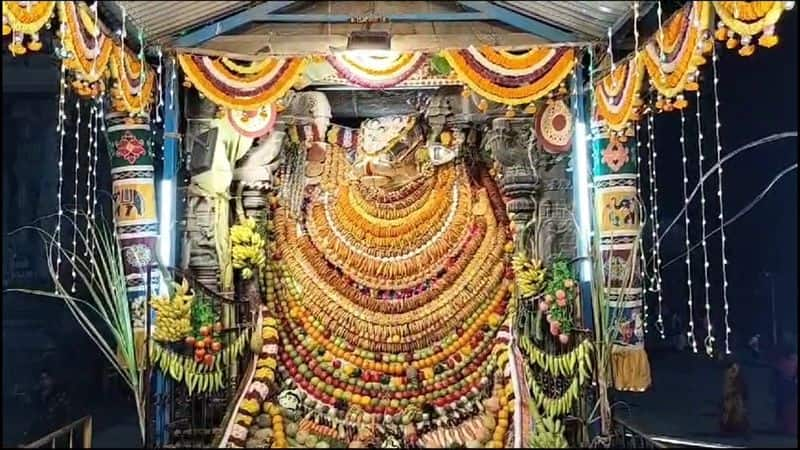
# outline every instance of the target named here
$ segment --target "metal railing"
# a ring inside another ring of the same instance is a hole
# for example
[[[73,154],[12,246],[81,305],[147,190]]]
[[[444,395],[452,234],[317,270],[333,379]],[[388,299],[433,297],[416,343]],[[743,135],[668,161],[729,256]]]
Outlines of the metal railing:
[[[668,448],[668,446],[651,438],[650,436],[620,419],[615,418],[614,422],[613,438],[611,448],[640,448],[645,449],[664,448]]]
[[[92,448],[92,416],[85,416],[31,443],[19,447],[22,448]],[[80,445],[76,446],[76,439]]]

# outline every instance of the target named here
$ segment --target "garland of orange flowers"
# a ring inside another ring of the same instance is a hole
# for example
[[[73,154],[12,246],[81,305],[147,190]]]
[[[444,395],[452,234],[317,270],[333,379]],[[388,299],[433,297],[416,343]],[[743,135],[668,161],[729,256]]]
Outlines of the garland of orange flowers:
[[[149,111],[154,98],[153,93],[155,81],[155,74],[146,64],[142,64],[132,52],[125,47],[124,53],[115,43],[111,52],[110,63],[111,75],[114,80],[111,91],[113,108],[117,111],[128,113],[132,115],[146,115]],[[146,72],[142,83],[142,70]]]
[[[631,121],[636,120],[638,115],[638,110],[641,105],[640,92],[644,74],[644,68],[640,58],[633,58],[624,64],[617,66],[615,70],[596,84],[595,91],[598,117],[613,131],[623,131],[629,128]]]
[[[112,50],[114,46],[113,41],[100,30],[99,24],[95,23],[88,13],[86,5],[82,3],[70,2],[58,2],[59,18],[65,26],[61,38],[63,44],[68,53],[68,57],[65,63],[67,68],[73,72],[75,79],[72,84],[78,94],[82,96],[95,96],[102,91],[102,83],[97,83],[108,74],[107,73]]]
[[[741,1],[713,1],[713,5],[720,20],[715,31],[715,36],[718,41],[726,41],[727,48],[732,49],[740,45],[738,52],[741,56],[749,56],[755,51],[755,47],[752,43],[752,38],[761,33],[757,43],[762,47],[769,48],[777,44],[779,40],[775,32],[775,26],[784,11],[791,9],[794,2],[778,1],[757,1],[753,2]],[[735,39],[737,34],[740,40]]]
[[[39,36],[40,30],[45,26],[49,29],[49,23],[54,14],[55,1],[32,1],[28,2],[14,1],[2,1],[3,26],[2,31],[3,37],[13,33],[13,38],[8,47],[13,56],[25,54],[27,50],[36,51],[40,50],[42,46]],[[23,43],[25,35],[30,36],[26,47]]]
[[[655,107],[668,111],[674,108],[683,109],[687,104],[682,92],[697,90],[698,86],[695,78],[698,71],[698,67],[706,62],[703,54],[710,50],[711,42],[708,35],[712,17],[712,11],[710,2],[690,2],[677,14],[670,19],[663,27],[663,39],[661,31],[648,43],[640,56],[643,60],[652,84],[660,95]],[[660,61],[662,53],[665,60]]]
[[[186,85],[196,87],[204,95],[217,105],[228,108],[247,111],[257,110],[282,98],[286,93],[298,80],[306,64],[306,58],[268,58],[263,61],[246,66],[232,65],[230,61],[219,61],[207,56],[179,54],[178,61],[187,78]]]
[[[485,47],[480,49],[471,48],[462,50],[444,50],[440,53],[449,63],[458,79],[483,98],[510,106],[530,103],[545,96],[561,85],[572,70],[575,60],[574,49],[565,47],[541,49],[532,49],[517,59],[512,54],[491,50]]]
[[[425,55],[421,52],[410,52],[387,57],[371,56],[361,56],[345,53],[332,54],[327,57],[328,63],[335,69],[339,76],[358,86],[373,89],[383,89],[392,87],[404,81],[416,72],[426,60]]]

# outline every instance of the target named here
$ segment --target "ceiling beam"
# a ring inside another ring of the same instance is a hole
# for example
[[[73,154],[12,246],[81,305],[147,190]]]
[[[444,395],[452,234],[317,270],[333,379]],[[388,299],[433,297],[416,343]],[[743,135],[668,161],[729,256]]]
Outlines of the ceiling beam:
[[[174,44],[177,47],[194,47],[215,37],[247,24],[261,20],[268,15],[278,10],[294,4],[296,1],[268,1],[213,23],[178,38]]]
[[[478,12],[450,12],[446,13],[397,14],[385,16],[375,16],[375,22],[442,22],[461,21],[465,22],[476,21],[484,21],[491,20],[490,16],[484,13]],[[272,14],[253,21],[256,22],[315,23],[358,23],[353,16],[341,14],[300,14]]]
[[[575,36],[571,33],[562,30],[546,23],[531,18],[509,9],[499,6],[488,1],[458,1],[457,3],[464,7],[487,14],[492,19],[503,23],[510,26],[545,39],[551,42],[570,42],[575,40]]]

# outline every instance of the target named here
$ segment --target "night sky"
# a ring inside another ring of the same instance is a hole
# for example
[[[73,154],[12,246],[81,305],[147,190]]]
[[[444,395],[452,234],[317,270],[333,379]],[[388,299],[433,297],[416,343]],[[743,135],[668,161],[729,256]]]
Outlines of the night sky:
[[[779,337],[783,329],[797,333],[797,174],[796,169],[780,179],[759,204],[737,221],[725,228],[728,265],[728,296],[732,337],[742,346],[753,333],[760,332],[765,341],[771,340],[770,285],[762,273],[769,272],[775,277],[775,303]],[[775,133],[797,130],[797,11],[790,11],[778,24],[779,45],[770,49],[758,47],[751,57],[742,57],[721,45],[717,47],[721,130],[720,135],[724,155],[748,143]],[[797,139],[790,138],[746,150],[723,165],[723,195],[726,220],[734,216],[760,193],[780,171],[797,162]],[[681,210],[683,203],[679,113],[674,111],[656,116],[655,120],[660,227],[663,231]],[[688,317],[685,257],[681,258],[663,270],[663,305]],[[720,338],[724,333],[721,318],[723,309],[720,238],[719,233],[708,240],[710,291],[714,330]],[[702,116],[705,162],[705,170],[717,160],[714,144],[713,76],[710,62],[702,67]],[[686,111],[686,148],[688,156],[689,193],[698,181],[696,109],[694,93],[688,93],[689,107]],[[698,319],[705,310],[702,271],[703,253],[699,246],[692,254],[695,315],[696,327],[703,328]],[[684,221],[681,216],[662,242],[661,252],[664,263],[685,252]],[[715,175],[706,180],[706,206],[707,232],[717,228],[719,209],[716,191],[717,179]],[[692,201],[690,214],[692,243],[700,242],[700,200],[699,192]],[[657,298],[649,298],[650,314],[657,313]],[[705,335],[704,329],[698,336],[700,342]]]

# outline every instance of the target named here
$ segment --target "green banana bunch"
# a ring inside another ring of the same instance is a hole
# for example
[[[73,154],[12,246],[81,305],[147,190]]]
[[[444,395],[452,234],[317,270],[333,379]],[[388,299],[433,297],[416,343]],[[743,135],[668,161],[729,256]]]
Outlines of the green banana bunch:
[[[550,417],[537,417],[535,421],[535,431],[532,435],[530,441],[531,448],[568,448],[568,443],[564,435],[564,425],[558,420],[554,420]]]

